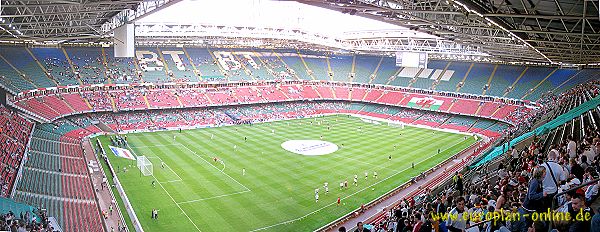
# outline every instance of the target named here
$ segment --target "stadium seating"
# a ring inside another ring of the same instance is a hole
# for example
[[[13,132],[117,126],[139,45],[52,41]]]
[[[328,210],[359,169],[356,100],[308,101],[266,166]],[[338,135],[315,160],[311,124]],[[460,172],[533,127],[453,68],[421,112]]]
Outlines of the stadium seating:
[[[265,77],[273,77],[277,80],[278,79],[296,79],[289,71],[285,63],[283,63],[277,56],[279,55],[272,50],[253,50],[262,57],[257,57],[264,65],[265,71],[271,75],[263,76],[261,74],[261,78],[257,79],[268,79]]]
[[[506,97],[512,98],[519,99],[523,97],[527,94],[540,82],[547,76],[553,72],[553,69],[540,67],[529,67],[525,73],[519,81],[515,85],[513,89],[508,93]]]
[[[169,71],[168,75],[172,76],[172,79],[176,82],[196,82],[201,80],[198,77],[194,72],[194,68],[185,54],[183,50],[179,49],[167,48],[161,48],[160,50],[162,53],[162,57],[164,57],[165,65]]]
[[[326,55],[318,52],[301,51],[301,55],[303,60],[306,65],[309,76],[317,80],[330,80],[328,70],[327,60]]]
[[[381,57],[371,56],[356,56],[355,59],[355,75],[353,79],[354,82],[365,83],[369,83],[372,75],[374,74],[375,70],[378,66],[379,62],[381,59]]]
[[[65,94],[61,94],[64,100],[69,106],[73,108],[75,112],[84,112],[89,111],[91,110],[90,106],[87,105],[85,101],[81,96],[80,94],[76,93],[67,93]]]
[[[110,93],[113,97],[116,106],[120,109],[128,110],[129,109],[143,109],[147,108],[146,102],[144,98],[144,94],[140,91],[117,91],[119,92],[114,92]]]
[[[600,135],[597,130],[599,126],[593,118],[599,118],[600,112],[596,107],[591,110],[544,135],[512,145],[515,149],[504,146],[505,155],[483,166],[463,170],[461,174],[457,174],[462,165],[455,165],[430,179],[437,181],[430,181],[408,194],[405,199],[395,205],[388,211],[378,212],[369,219],[366,223],[374,225],[374,230],[389,228],[400,217],[394,212],[428,210],[428,213],[441,213],[452,208],[440,207],[449,204],[453,204],[457,202],[445,202],[446,197],[456,199],[457,196],[465,197],[469,208],[477,210],[479,204],[484,205],[491,211],[508,210],[516,206],[522,213],[522,199],[509,197],[526,194],[528,188],[529,176],[533,174],[535,166],[543,163],[545,159],[552,159],[548,152],[553,148],[558,154],[561,160],[568,159],[569,153],[566,144],[571,142],[576,146],[586,146],[573,154],[577,157],[570,159],[568,166],[572,170],[583,165],[594,168],[585,168],[585,177],[582,172],[579,177],[572,173],[567,182],[558,184],[559,193],[566,193],[571,196],[581,194],[585,199],[586,206],[593,207],[599,203],[597,199],[598,193],[590,191],[596,184],[594,180],[598,175],[595,169],[597,165],[596,161],[590,164],[580,157],[587,156],[594,156],[597,144],[592,145],[592,141],[597,141]],[[596,81],[581,85],[556,97],[550,97],[554,103],[550,112],[557,111],[562,114],[582,102],[576,99],[587,99],[598,96]],[[485,128],[495,131],[505,131],[505,124],[479,120],[473,126],[471,131],[477,131]],[[560,212],[571,207],[571,202],[557,196],[558,201],[551,205],[545,206],[539,211],[556,210]],[[463,125],[470,122],[461,120],[461,116],[453,116],[442,127],[452,124]],[[553,225],[560,230],[568,230],[577,227],[571,222]],[[465,227],[471,230],[482,230],[486,223],[474,223]],[[499,222],[498,226],[507,228],[511,227],[511,223]],[[456,180],[463,179],[464,187],[460,188]],[[425,219],[425,223],[431,223],[430,219]],[[483,147],[490,146],[487,142]]]
[[[40,67],[41,63],[38,63],[29,53],[26,48],[20,47],[12,47],[2,46],[2,49],[0,49],[0,55],[1,55],[10,62],[10,64],[24,74],[26,79],[30,79],[35,86],[39,88],[52,87],[57,85],[57,83],[49,78]],[[7,77],[13,79],[13,77],[3,73],[2,75]]]
[[[139,69],[143,72],[143,81],[151,83],[160,83],[171,82],[175,81],[173,77],[169,76],[166,71],[167,67],[165,67],[165,62],[161,56],[159,50],[156,48],[152,48],[142,47],[137,49],[140,51],[148,51],[153,53],[157,57],[154,57],[157,61],[150,61],[146,62],[145,59],[149,59],[154,58],[151,56],[145,55],[136,55],[136,58],[139,65]],[[153,70],[154,67],[158,70]]]
[[[363,55],[326,54],[308,50],[286,50],[203,48],[163,48],[139,47],[138,49],[145,58],[154,58],[162,65],[159,70],[151,71],[146,67],[160,67],[157,63],[140,64],[140,60],[129,58],[114,58],[113,48],[72,47],[58,48],[28,48],[9,46],[2,49],[0,53],[6,60],[0,59],[0,76],[6,76],[0,82],[8,88],[19,92],[39,88],[61,85],[138,83],[142,82],[157,83],[169,82],[277,80],[286,79],[337,81],[370,84],[385,84],[395,86],[453,92],[457,91],[464,93],[521,99],[534,101],[549,90],[564,91],[578,84],[598,77],[598,70],[590,69],[579,70],[520,66],[452,61],[430,60],[427,68],[396,68],[394,57],[386,57]],[[171,53],[176,53],[178,61],[172,59]],[[349,77],[354,70],[354,78]],[[48,76],[43,70],[48,70]],[[234,59],[233,63],[227,59]],[[200,77],[195,74],[196,69]]]
[[[329,57],[329,61],[333,74],[333,78],[332,76],[333,81],[347,82],[351,81],[350,80],[349,74],[352,72],[353,58],[352,56],[331,56]]]
[[[80,127],[68,121],[61,121],[56,124],[39,124],[34,131],[31,142],[29,156],[23,167],[21,181],[16,185],[15,200],[26,202],[34,206],[47,209],[50,215],[56,217],[66,231],[78,231],[86,228],[90,231],[101,231],[100,215],[97,209],[97,205],[87,170],[86,162],[83,157],[83,151],[78,138],[64,136],[69,132]]]
[[[450,79],[446,81],[440,81],[434,88],[439,91],[456,92],[457,87],[463,80],[467,74],[470,74],[470,70],[472,70],[472,66],[476,65],[475,63],[459,62],[451,62],[447,70],[454,71]]]
[[[86,101],[90,105],[93,110],[97,111],[101,111],[112,110],[113,108],[113,104],[115,104],[115,100],[113,98],[108,92],[100,91],[96,91],[92,92],[88,92],[82,93],[82,96],[85,102]]]
[[[8,197],[15,183],[15,179],[25,153],[31,132],[33,127],[33,123],[27,120],[15,112],[6,108],[2,105],[0,105],[0,167],[0,177],[1,197]]]
[[[370,91],[368,90],[364,98],[363,97],[364,101],[370,102],[374,102],[381,97],[384,93],[384,91],[379,89],[370,89]]]
[[[104,49],[103,47],[101,50],[105,54],[104,58],[106,58],[106,65],[108,69],[108,77],[112,82],[117,84],[128,83],[139,83],[144,82],[143,75],[138,75],[139,70],[136,66],[136,61],[132,58],[117,58],[114,56],[114,52],[112,48]]]
[[[58,48],[32,48],[31,50],[33,55],[39,60],[52,79],[58,82],[58,84],[63,86],[72,85],[78,85],[83,83],[79,79],[75,74],[71,66],[62,50]]]
[[[193,63],[199,71],[203,80],[216,81],[220,81],[227,80],[223,73],[221,72],[216,60],[212,57],[209,50],[201,48],[185,48],[191,58]]]
[[[13,91],[18,93],[24,91],[31,89],[35,89],[36,87],[27,76],[23,76],[11,67],[11,65],[7,63],[4,59],[0,59],[0,81],[4,86]]]
[[[332,87],[335,95],[337,99],[350,99],[349,90],[349,88],[337,87]]]
[[[448,129],[452,129],[460,131],[469,131],[470,128],[474,125],[476,121],[471,118],[469,118],[464,116],[457,115],[450,117],[440,128]]]
[[[70,48],[65,48],[66,53],[69,57],[77,74],[82,82],[85,84],[99,84],[108,83],[107,71],[108,70],[104,63],[105,62],[105,58],[102,53],[102,50],[97,48],[75,47]]]
[[[146,97],[148,100],[150,107],[155,108],[165,108],[180,107],[180,105],[177,98],[172,91],[161,91],[152,90],[144,92],[146,93]]]
[[[402,67],[404,68],[401,68],[397,75],[395,75],[389,83],[391,85],[398,86],[407,87],[409,86],[411,81],[417,76],[420,70],[421,69],[415,68],[408,68]]]
[[[35,112],[41,116],[47,119],[53,119],[58,118],[61,114],[56,110],[51,107],[44,102],[45,97],[40,97],[38,98],[31,98],[25,99],[21,101],[16,105],[18,105],[33,112]]]
[[[400,68],[396,66],[395,59],[387,57],[383,57],[383,59],[376,74],[376,75],[371,83],[374,84],[379,84],[383,85],[386,84],[394,78],[394,76]]]
[[[281,50],[280,53],[280,57],[290,70],[292,70],[295,75],[296,76],[300,79],[305,80],[312,80],[311,76],[309,75],[307,70],[304,64],[296,51],[286,50]]]
[[[600,77],[600,72],[596,69],[582,69],[584,70],[577,71],[574,75],[570,77],[564,82],[559,85],[556,89],[561,93],[566,91],[572,88],[578,84],[581,83],[588,83],[594,80],[598,80]]]
[[[424,107],[440,111],[468,115],[474,115],[510,121],[518,118],[508,116],[518,109],[526,113],[530,111],[517,103],[509,101],[469,96],[463,96],[459,97],[454,94],[438,94],[432,95],[422,91],[384,87],[367,88],[362,86],[340,85],[294,82],[287,84],[280,84],[276,83],[256,83],[250,86],[228,86],[214,87],[210,86],[202,88],[188,87],[173,88],[168,85],[156,88],[138,87],[129,87],[105,89],[91,88],[83,91],[78,94],[67,91],[55,91],[55,95],[36,97],[24,96],[16,98],[16,104],[47,119],[52,120],[75,113],[90,112],[133,110],[164,108],[177,108],[245,103],[272,102],[294,100],[350,100],[422,108],[419,101],[434,101],[435,107],[428,105]]]
[[[535,90],[530,94],[525,97],[524,100],[529,100],[534,101],[540,98],[540,95],[547,92],[552,90],[567,80],[567,79],[576,74],[577,71],[572,69],[558,69],[544,81],[540,82],[537,86],[534,86]]]
[[[499,65],[497,68],[489,87],[486,92],[486,95],[497,96],[503,96],[509,88],[519,77],[525,70],[525,67],[521,66],[505,65]]]
[[[381,103],[395,105],[399,103],[399,101],[404,99],[407,94],[397,91],[384,91],[384,94],[376,101]]]
[[[6,60],[0,58],[0,83],[12,90],[23,93],[8,99],[18,106],[44,118],[52,123],[37,124],[29,142],[33,123],[4,107],[0,107],[0,141],[3,151],[0,155],[2,196],[8,196],[15,185],[14,199],[46,208],[57,217],[66,231],[101,231],[101,221],[80,143],[82,138],[102,131],[96,122],[104,124],[116,131],[151,130],[169,128],[181,128],[294,118],[333,113],[347,113],[465,132],[478,133],[495,139],[503,135],[518,134],[518,130],[528,130],[545,114],[555,117],[599,95],[598,70],[580,70],[441,61],[432,60],[427,68],[396,68],[393,57],[326,54],[314,51],[201,48],[139,48],[158,54],[158,58],[165,66],[165,70],[137,72],[150,64],[139,65],[139,60],[124,58],[113,58],[112,49],[94,48],[42,48],[2,47],[0,53]],[[414,104],[414,98],[431,98],[442,102],[438,109]],[[259,82],[218,84],[208,83],[159,85],[163,82],[250,81]],[[487,97],[425,91],[423,89],[500,97],[504,96],[525,101],[516,101]],[[38,88],[85,84],[82,88],[29,91]],[[178,63],[165,54],[173,51],[181,52]],[[229,57],[241,62],[241,67],[234,67],[222,57]],[[588,124],[598,118],[596,113],[579,120]],[[562,131],[574,131],[581,126],[574,122]],[[594,131],[574,135],[579,142]],[[331,80],[365,84],[334,83],[326,82]],[[15,182],[18,171],[22,172],[21,181]],[[194,72],[194,67],[199,71],[200,79]],[[127,87],[115,84],[134,84]],[[144,86],[133,83],[147,82]],[[349,77],[353,69],[355,78]],[[561,141],[562,135],[555,138]]]
[[[459,92],[477,94],[481,94],[485,86],[495,67],[495,65],[489,64],[478,64],[474,65],[469,74],[466,78],[463,85],[459,90]]]
[[[478,133],[479,132],[487,129],[492,126],[495,122],[490,120],[479,120],[475,122],[475,123],[469,131],[472,132]],[[498,132],[502,132],[500,131],[495,131]]]
[[[479,106],[479,102],[463,99],[458,99],[453,103],[452,112],[455,112],[463,114],[474,115]]]
[[[179,96],[181,100],[183,105],[186,107],[194,107],[207,105],[209,104],[209,100],[205,93],[205,91],[201,91],[197,89],[178,89],[177,91],[176,89],[177,96]]]

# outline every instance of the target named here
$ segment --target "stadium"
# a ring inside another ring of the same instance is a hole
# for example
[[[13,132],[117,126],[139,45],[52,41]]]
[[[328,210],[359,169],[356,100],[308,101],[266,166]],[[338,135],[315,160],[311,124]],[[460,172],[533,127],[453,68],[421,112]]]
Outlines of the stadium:
[[[190,0],[71,0],[1,1],[0,8],[0,231],[16,231],[416,231],[600,231],[600,96],[600,2],[593,0],[517,1],[451,0],[410,1],[394,0],[305,0],[289,1],[251,0],[194,1]],[[573,216],[572,220],[550,215]]]

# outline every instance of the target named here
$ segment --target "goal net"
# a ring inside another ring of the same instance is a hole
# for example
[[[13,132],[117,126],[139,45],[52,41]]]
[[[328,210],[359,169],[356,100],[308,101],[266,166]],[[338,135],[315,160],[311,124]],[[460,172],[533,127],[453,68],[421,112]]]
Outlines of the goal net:
[[[406,124],[399,122],[388,122],[388,126],[401,128],[404,129],[404,125]]]
[[[137,159],[137,166],[140,170],[141,172],[144,176],[148,176],[153,175],[153,166],[151,162],[144,156],[138,156]]]

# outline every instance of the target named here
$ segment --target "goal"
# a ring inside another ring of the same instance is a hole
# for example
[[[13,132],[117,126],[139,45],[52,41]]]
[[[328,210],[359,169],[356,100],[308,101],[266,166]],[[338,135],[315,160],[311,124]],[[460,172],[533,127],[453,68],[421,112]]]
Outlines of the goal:
[[[140,170],[141,172],[144,176],[148,176],[153,175],[153,166],[151,162],[144,156],[138,156],[137,159],[137,166]]]
[[[388,122],[388,126],[393,127],[398,127],[404,129],[404,125],[406,124],[399,122]]]

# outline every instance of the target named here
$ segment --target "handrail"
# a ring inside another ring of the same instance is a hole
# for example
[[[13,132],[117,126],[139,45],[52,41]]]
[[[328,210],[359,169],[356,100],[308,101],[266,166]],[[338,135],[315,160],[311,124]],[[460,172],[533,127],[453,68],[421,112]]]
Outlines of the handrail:
[[[582,183],[574,187],[572,187],[562,192],[555,195],[552,200],[551,209],[554,209],[555,207],[555,203],[557,198],[568,193],[572,191],[588,185],[595,183],[600,181],[600,178],[598,178],[584,183]],[[549,231],[553,230],[552,229],[553,224],[551,223],[549,223]]]
[[[536,129],[522,135],[508,142],[508,146],[504,146],[504,145],[497,147],[489,153],[480,161],[471,167],[476,167],[492,160],[500,156],[505,153],[509,149],[511,144],[519,143],[533,136],[545,134],[554,129],[568,123],[573,119],[577,117],[594,109],[600,105],[600,95],[593,99],[585,102],[560,115],[552,120],[548,122]]]

